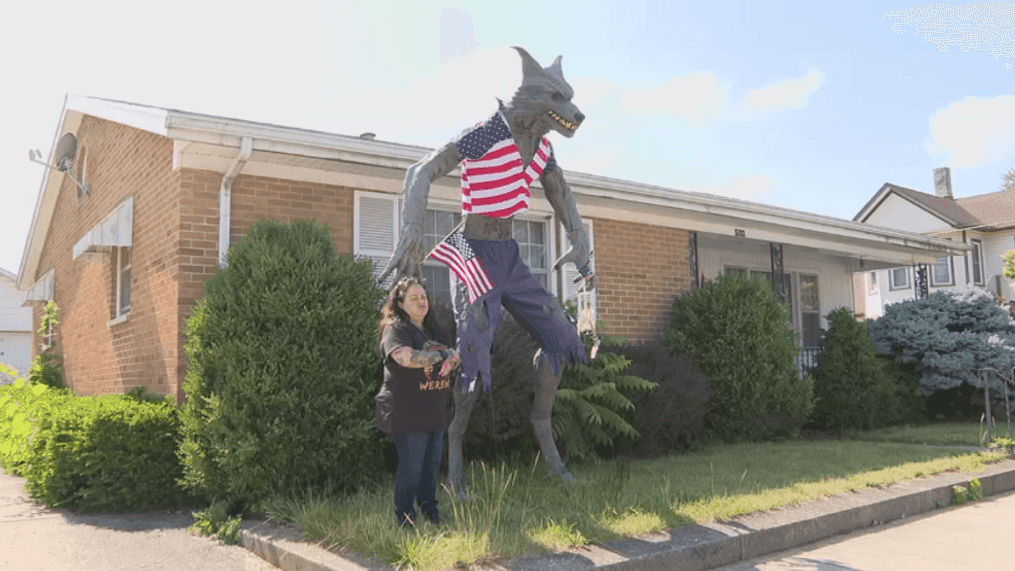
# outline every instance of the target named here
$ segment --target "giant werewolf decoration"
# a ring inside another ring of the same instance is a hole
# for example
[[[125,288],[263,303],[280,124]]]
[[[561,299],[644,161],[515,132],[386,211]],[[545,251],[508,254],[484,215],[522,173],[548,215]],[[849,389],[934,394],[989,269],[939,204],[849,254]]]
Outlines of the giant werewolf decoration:
[[[557,217],[564,224],[571,247],[555,264],[555,269],[567,262],[575,263],[590,290],[594,279],[589,241],[573,196],[545,136],[552,130],[570,139],[585,117],[571,101],[574,89],[563,79],[560,56],[545,70],[525,49],[515,47],[522,59],[524,80],[508,104],[499,101],[499,109],[484,122],[468,129],[409,168],[406,175],[401,240],[380,279],[397,269],[398,277],[419,276],[424,257],[423,220],[431,183],[461,165],[463,224],[430,254],[450,267],[454,276],[452,293],[462,365],[459,387],[454,391],[455,413],[449,429],[449,481],[458,495],[465,496],[462,439],[478,394],[474,389],[479,376],[486,391],[491,390],[491,347],[500,322],[502,304],[541,346],[534,359],[535,397],[531,420],[542,454],[553,472],[565,480],[574,480],[562,462],[552,435],[551,412],[565,362],[587,361],[585,346],[558,301],[546,292],[519,257],[518,246],[512,238],[512,217],[529,210],[531,183],[538,178]]]

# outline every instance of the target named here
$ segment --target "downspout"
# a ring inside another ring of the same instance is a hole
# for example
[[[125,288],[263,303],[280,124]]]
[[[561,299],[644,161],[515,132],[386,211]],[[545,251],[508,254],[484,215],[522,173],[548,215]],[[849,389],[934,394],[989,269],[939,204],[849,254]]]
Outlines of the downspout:
[[[227,252],[230,245],[231,213],[231,189],[233,182],[251,155],[252,151],[252,137],[243,137],[239,152],[223,176],[220,188],[219,215],[219,233],[218,264],[219,268],[227,268]]]

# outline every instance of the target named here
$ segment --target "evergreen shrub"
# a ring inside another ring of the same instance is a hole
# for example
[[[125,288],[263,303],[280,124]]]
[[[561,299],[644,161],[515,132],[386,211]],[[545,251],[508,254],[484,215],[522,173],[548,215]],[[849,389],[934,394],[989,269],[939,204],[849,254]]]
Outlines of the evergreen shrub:
[[[306,220],[287,224],[258,220],[247,237],[229,250],[227,268],[219,270],[205,285],[205,292],[187,323],[189,369],[185,385],[187,399],[180,410],[183,438],[180,453],[184,467],[183,485],[213,502],[227,502],[233,510],[252,509],[279,492],[318,487],[350,488],[377,476],[383,469],[382,443],[374,434],[373,399],[379,385],[378,369],[377,308],[384,294],[375,284],[370,261],[337,256],[328,228]]]
[[[179,421],[175,407],[168,400],[158,403],[144,402],[121,395],[67,397],[53,403],[39,419],[37,432],[31,442],[31,459],[24,471],[28,491],[32,498],[48,506],[60,506],[92,511],[130,510],[165,506],[181,499],[184,495],[177,482],[183,472],[176,452],[179,445]]]
[[[851,429],[864,430],[888,425],[894,420],[896,405],[896,387],[892,372],[887,363],[879,358],[870,337],[867,323],[855,320],[852,310],[844,307],[832,311],[827,317],[830,327],[826,334],[817,367],[813,369],[815,406],[812,415],[812,422],[817,428],[842,430]]]
[[[735,273],[721,276],[688,294],[676,297],[663,344],[694,357],[701,371],[706,375],[714,390],[711,406],[705,420],[709,432],[726,441],[762,439],[778,435],[796,433],[809,416],[813,406],[812,381],[809,376],[801,378],[796,366],[798,351],[795,335],[790,327],[790,307],[781,303],[768,283],[758,278],[748,278]]]
[[[671,452],[688,450],[696,446],[703,437],[704,423],[713,391],[705,375],[698,368],[692,357],[674,352],[671,348],[660,345],[625,345],[603,349],[604,351],[623,355],[632,362],[626,373],[657,383],[658,387],[655,391],[635,393],[631,399],[635,406],[634,410],[625,415],[640,435],[636,440],[626,439],[618,446],[618,452],[640,456],[655,456]]]

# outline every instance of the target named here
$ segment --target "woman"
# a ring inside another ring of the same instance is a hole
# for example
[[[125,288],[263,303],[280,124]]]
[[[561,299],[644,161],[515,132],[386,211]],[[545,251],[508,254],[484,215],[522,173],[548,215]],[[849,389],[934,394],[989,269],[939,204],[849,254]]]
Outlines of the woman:
[[[379,326],[380,345],[384,363],[384,386],[378,398],[378,407],[384,406],[381,397],[387,392],[390,396],[390,427],[383,428],[392,435],[397,448],[398,466],[394,496],[395,512],[399,526],[415,525],[417,501],[424,516],[433,523],[440,525],[440,512],[437,492],[451,382],[450,375],[461,363],[457,352],[438,343],[433,319],[429,312],[430,300],[422,284],[414,278],[404,278],[395,285],[381,311]]]

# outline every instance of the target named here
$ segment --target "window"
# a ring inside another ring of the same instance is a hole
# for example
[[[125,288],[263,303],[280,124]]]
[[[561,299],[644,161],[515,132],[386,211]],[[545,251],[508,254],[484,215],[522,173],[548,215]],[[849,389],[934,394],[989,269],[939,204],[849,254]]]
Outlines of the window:
[[[426,210],[424,221],[424,243],[428,253],[431,250],[453,230],[461,221],[462,217],[460,213],[456,212],[436,210]],[[451,290],[450,271],[445,265],[428,258],[424,263],[423,276],[432,299],[435,304],[443,304],[451,307]]]
[[[392,195],[368,192],[356,192],[355,211],[354,254],[369,259],[374,263],[374,277],[379,276],[386,266],[397,244],[401,225],[401,201]],[[547,222],[538,220],[515,218],[513,222],[513,236],[518,244],[520,257],[529,267],[534,276],[548,289],[550,284],[550,254]],[[428,252],[452,231],[462,220],[462,216],[458,211],[438,209],[426,209],[424,220],[424,245]],[[422,274],[434,303],[451,304],[451,272],[445,265],[428,258],[423,264]],[[393,274],[381,286],[388,290],[393,284]]]
[[[879,291],[877,276],[877,272],[873,271],[868,273],[868,295],[878,295]]]
[[[936,286],[945,286],[954,285],[952,259],[951,257],[939,257],[932,268],[931,275],[931,285]]]
[[[131,247],[117,247],[115,255],[117,260],[116,265],[117,270],[116,273],[116,318],[124,317],[130,313],[131,307],[131,278],[132,272],[131,251]]]
[[[974,283],[978,285],[984,285],[983,267],[982,258],[982,244],[980,240],[975,239],[971,240],[972,249],[971,253],[972,259],[972,273]]]
[[[822,334],[820,326],[820,306],[818,282],[818,275],[799,274],[799,292],[801,311],[801,339],[804,347],[820,347]]]
[[[910,287],[909,278],[909,268],[905,267],[900,268],[896,268],[889,270],[889,280],[890,290],[896,290],[905,289]]]

